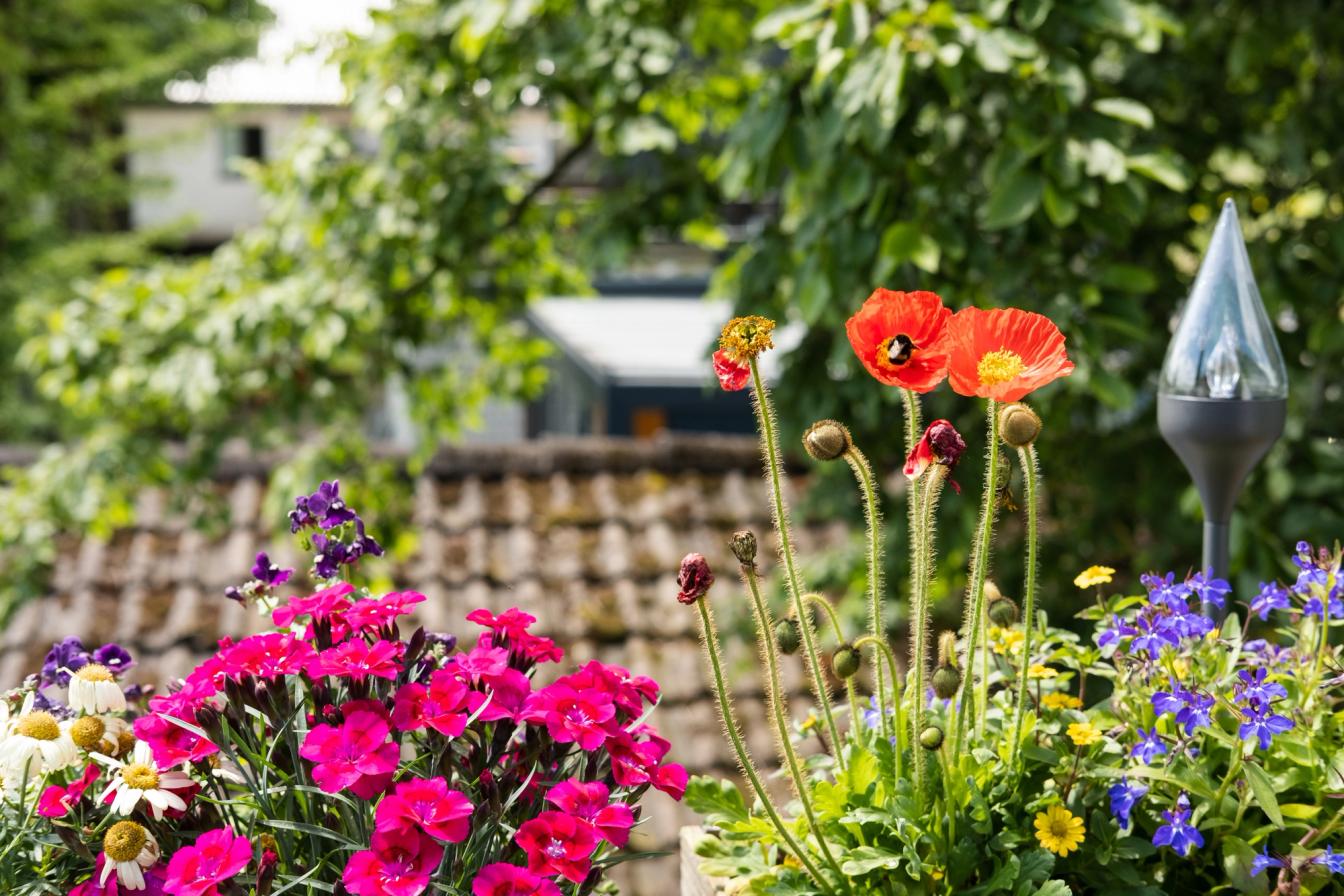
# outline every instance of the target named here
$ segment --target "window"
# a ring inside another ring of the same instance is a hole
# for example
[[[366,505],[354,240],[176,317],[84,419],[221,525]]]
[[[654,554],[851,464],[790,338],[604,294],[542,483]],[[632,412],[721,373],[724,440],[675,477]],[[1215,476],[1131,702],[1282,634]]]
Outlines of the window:
[[[237,159],[247,159],[258,162],[265,162],[265,129],[259,125],[231,125],[223,128],[223,162],[226,175],[237,176],[238,172],[235,164]]]

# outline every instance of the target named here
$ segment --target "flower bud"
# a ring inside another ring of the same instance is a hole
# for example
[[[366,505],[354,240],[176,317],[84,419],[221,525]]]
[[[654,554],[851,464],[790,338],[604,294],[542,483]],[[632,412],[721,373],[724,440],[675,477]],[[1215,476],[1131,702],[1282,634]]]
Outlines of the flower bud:
[[[903,472],[912,481],[919,478],[932,464],[939,464],[947,467],[949,477],[957,465],[966,447],[964,440],[956,429],[949,421],[939,419],[929,424],[919,442],[907,457]]]
[[[846,680],[851,678],[858,672],[861,665],[861,655],[852,645],[844,644],[837,648],[832,655],[831,660],[832,670],[838,678]]]
[[[840,458],[853,446],[849,430],[842,424],[834,420],[826,419],[814,423],[808,428],[803,437],[803,444],[808,454],[816,460],[828,461]]]
[[[681,563],[677,582],[680,590],[677,599],[684,604],[693,604],[705,595],[715,580],[705,557],[697,552],[685,555]]]
[[[750,530],[742,530],[734,533],[730,538],[729,545],[732,552],[741,565],[745,567],[754,567],[757,553],[757,541],[755,535]]]
[[[934,724],[926,727],[920,732],[919,739],[920,743],[925,749],[932,750],[936,750],[942,745],[944,738],[944,733],[942,729]]]
[[[955,669],[959,667],[957,651],[957,634],[951,630],[940,633],[938,643],[937,666],[950,666]]]
[[[790,618],[781,620],[774,626],[774,635],[777,647],[783,655],[794,655],[801,646],[801,634],[796,620]]]
[[[1019,609],[1014,601],[1000,593],[995,588],[995,593],[990,596],[986,612],[991,622],[1001,628],[1007,628],[1015,624],[1019,618]]]
[[[960,688],[962,680],[961,672],[951,665],[939,665],[935,670],[931,678],[932,689],[937,697],[944,700],[953,698]]]
[[[1028,405],[1021,403],[1013,403],[999,410],[998,423],[1000,436],[1007,445],[1016,448],[1024,448],[1032,444],[1042,430],[1042,420]]]

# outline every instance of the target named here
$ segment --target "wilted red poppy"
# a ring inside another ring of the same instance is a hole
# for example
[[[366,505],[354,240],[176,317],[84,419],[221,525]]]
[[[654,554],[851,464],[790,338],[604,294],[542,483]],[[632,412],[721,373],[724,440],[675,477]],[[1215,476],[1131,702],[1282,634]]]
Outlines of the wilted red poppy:
[[[947,375],[948,354],[942,342],[951,311],[943,306],[941,298],[936,293],[925,291],[903,292],[878,288],[865,302],[861,309],[847,321],[846,331],[854,351],[867,370],[880,382],[925,393],[935,388]]]
[[[949,421],[939,419],[929,424],[919,442],[907,458],[903,472],[911,480],[918,479],[932,464],[941,464],[948,468],[947,473],[950,477],[966,447],[964,440],[956,429]],[[955,491],[960,492],[960,488],[953,480],[951,483]]]
[[[712,358],[714,371],[722,388],[726,391],[738,391],[746,387],[750,378],[750,368],[748,364],[736,361],[730,357],[726,351],[718,350],[713,353]]]
[[[951,387],[959,394],[1007,402],[1019,400],[1034,390],[1072,372],[1074,368],[1065,351],[1065,338],[1056,325],[1045,316],[1015,308],[985,310],[969,307],[953,315],[947,327],[946,349],[949,353],[948,369]]]

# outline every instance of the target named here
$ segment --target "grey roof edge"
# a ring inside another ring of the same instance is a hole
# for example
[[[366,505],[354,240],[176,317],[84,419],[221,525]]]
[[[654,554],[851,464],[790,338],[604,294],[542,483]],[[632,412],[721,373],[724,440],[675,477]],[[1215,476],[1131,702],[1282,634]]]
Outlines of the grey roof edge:
[[[539,476],[561,473],[616,473],[642,470],[715,472],[733,470],[758,471],[762,459],[757,439],[749,436],[720,434],[666,433],[652,439],[597,436],[546,436],[532,441],[451,445],[441,447],[424,469],[433,477],[526,475]],[[248,477],[265,478],[286,456],[278,453],[227,453],[218,463],[213,478],[224,481]],[[25,466],[37,460],[41,447],[0,444],[0,466]],[[375,446],[372,453],[379,459],[407,458],[406,451],[390,446]]]

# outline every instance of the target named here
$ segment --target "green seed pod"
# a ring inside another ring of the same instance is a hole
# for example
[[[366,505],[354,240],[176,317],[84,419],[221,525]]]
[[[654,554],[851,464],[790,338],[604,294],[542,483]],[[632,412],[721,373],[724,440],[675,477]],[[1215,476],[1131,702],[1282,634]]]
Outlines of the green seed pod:
[[[936,696],[940,699],[951,699],[958,691],[961,685],[962,677],[960,672],[955,668],[949,665],[940,665],[935,670],[931,678],[931,684]]]
[[[1018,607],[1011,599],[1000,594],[995,598],[991,599],[988,605],[987,614],[992,623],[1001,628],[1006,628],[1015,624],[1018,620],[1020,615]]]
[[[930,725],[922,730],[919,736],[920,743],[925,749],[932,750],[936,750],[942,745],[944,738],[944,733],[942,729],[935,725]]]
[[[844,455],[852,446],[851,436],[847,428],[837,421],[828,419],[816,422],[807,429],[803,437],[803,444],[809,455],[815,459],[825,461],[834,460]]]
[[[774,637],[779,651],[785,655],[793,655],[798,651],[801,645],[801,636],[796,619],[781,619],[774,627]]]
[[[847,680],[857,674],[861,665],[861,655],[852,645],[846,644],[837,648],[832,655],[831,662],[833,671],[837,677]]]
[[[1032,444],[1040,433],[1042,428],[1041,418],[1027,405],[1020,403],[1013,403],[1000,410],[998,420],[1000,435],[1003,441],[1008,445],[1015,448],[1023,448]]]

